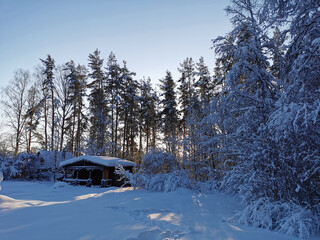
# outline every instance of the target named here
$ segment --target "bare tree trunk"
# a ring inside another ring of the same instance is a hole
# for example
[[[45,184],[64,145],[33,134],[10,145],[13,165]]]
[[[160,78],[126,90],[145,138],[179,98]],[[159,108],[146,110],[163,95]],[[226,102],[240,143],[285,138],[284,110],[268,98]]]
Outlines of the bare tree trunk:
[[[127,136],[126,130],[127,132],[127,123],[125,120],[123,130],[123,143],[122,141],[123,147],[122,154],[122,158],[125,158],[126,157],[125,152],[126,154],[126,146],[127,138],[126,134]]]
[[[154,125],[152,129],[152,144],[151,144],[153,148],[156,146],[156,126]]]
[[[71,151],[74,156],[75,152],[75,143],[74,145],[75,139],[74,141],[75,135],[74,137],[75,133],[75,120],[76,116],[74,112],[72,119],[72,123],[71,134],[70,146],[70,150],[68,151]]]
[[[59,150],[62,151],[63,149],[64,136],[65,132],[64,127],[65,129],[65,110],[64,108],[63,113],[61,128],[61,134],[60,143]]]
[[[149,144],[150,132],[150,128],[148,122],[146,125],[146,154],[149,150]]]
[[[27,152],[30,153],[31,151],[32,133],[32,126],[30,126],[28,130],[28,135],[27,148]],[[33,117],[31,117],[30,120],[31,124],[33,121]]]
[[[142,134],[142,126],[140,126],[139,133],[139,151],[141,155],[143,150],[142,147],[143,149],[142,144],[142,137],[143,139]]]
[[[115,131],[115,156],[118,156],[118,120],[119,116],[118,111],[117,109],[116,116]]]
[[[15,146],[14,155],[17,156],[19,149],[20,136],[21,126],[20,121],[18,121],[17,125],[17,129],[15,142]]]
[[[111,112],[111,136],[112,148],[111,153],[112,151],[112,156],[115,156],[115,138],[114,134],[115,136],[114,129],[114,101],[112,96]]]
[[[80,155],[80,151],[81,135],[81,110],[79,107],[77,115],[77,128],[75,140],[75,156],[79,156]]]
[[[44,104],[44,131],[45,139],[44,143],[45,147],[44,145],[45,150],[48,150],[48,138],[47,127],[48,123],[47,114],[48,110],[47,112],[47,99],[45,99]]]
[[[51,121],[52,119],[51,134],[51,151],[55,150],[54,149],[54,138],[55,122],[55,104],[54,95],[54,91],[55,90],[51,89],[51,95],[52,111],[52,116],[50,117],[52,117]]]
[[[130,135],[130,141],[129,139],[130,143],[130,156],[133,157],[134,155],[134,142],[135,144],[134,139],[134,131],[133,126],[131,126]]]
[[[67,106],[63,105],[62,110],[62,119],[61,128],[60,132],[61,130],[60,142],[59,151],[63,151],[63,147],[65,132],[66,115],[66,107]]]

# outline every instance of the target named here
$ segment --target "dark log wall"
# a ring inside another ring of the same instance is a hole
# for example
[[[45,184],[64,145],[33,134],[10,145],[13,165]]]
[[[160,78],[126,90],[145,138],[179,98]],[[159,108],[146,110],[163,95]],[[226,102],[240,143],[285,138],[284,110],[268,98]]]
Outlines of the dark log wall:
[[[104,171],[97,169],[91,170],[91,174],[92,184],[95,185],[100,185],[101,183],[102,178],[107,179],[113,179],[108,183],[112,186],[116,186],[119,187],[123,186],[124,182],[124,180],[118,181],[120,180],[120,176],[116,174],[115,173],[115,167],[104,167]],[[88,179],[90,174],[88,170],[86,169],[80,169],[82,170],[78,170],[74,171],[73,178],[76,179],[77,171],[78,173],[78,179]],[[64,167],[66,168],[64,169],[68,169],[68,167],[83,166],[97,166],[101,167],[100,165],[89,163],[91,162],[82,161],[81,162],[77,162]],[[131,173],[134,167],[124,167],[125,170],[129,170]]]

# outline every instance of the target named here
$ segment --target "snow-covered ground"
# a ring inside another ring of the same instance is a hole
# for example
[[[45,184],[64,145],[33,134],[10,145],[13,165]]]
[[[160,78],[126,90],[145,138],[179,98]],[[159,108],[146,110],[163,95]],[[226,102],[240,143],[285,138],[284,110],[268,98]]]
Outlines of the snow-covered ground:
[[[265,230],[228,223],[227,219],[236,211],[243,208],[235,197],[219,193],[205,194],[199,194],[183,189],[168,193],[150,192],[143,190],[134,190],[130,188],[89,188],[82,186],[66,186],[62,184],[55,184],[48,182],[31,182],[3,181],[0,193],[0,240],[16,240],[20,239],[41,240],[57,239],[62,240],[98,240],[102,239],[115,240],[130,240],[185,239],[244,240],[282,240],[297,239]]]

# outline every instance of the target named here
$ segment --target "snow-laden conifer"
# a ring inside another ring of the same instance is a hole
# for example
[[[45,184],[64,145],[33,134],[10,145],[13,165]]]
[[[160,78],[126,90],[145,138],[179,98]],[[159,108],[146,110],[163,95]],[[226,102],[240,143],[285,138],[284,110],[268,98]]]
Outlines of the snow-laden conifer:
[[[90,69],[89,74],[91,81],[88,85],[89,89],[90,89],[89,98],[90,121],[91,125],[90,132],[90,139],[89,143],[90,147],[90,153],[97,155],[104,155],[106,151],[105,146],[106,132],[106,128],[109,121],[108,114],[108,110],[107,106],[105,93],[104,89],[105,85],[105,78],[103,70],[103,60],[100,56],[100,52],[97,48],[93,53],[89,55],[89,65],[88,63]]]
[[[87,118],[84,111],[85,109],[85,100],[87,85],[87,70],[85,66],[81,65],[76,66],[72,60],[66,64],[66,70],[68,70],[67,80],[68,90],[67,104],[70,104],[71,108],[70,111],[70,115],[67,120],[66,127],[68,136],[68,140],[67,147],[69,152],[73,153],[73,155],[78,156],[82,152],[83,148],[82,144],[83,140],[83,133],[87,126]]]
[[[55,144],[54,139],[55,139],[56,117],[56,108],[55,87],[54,81],[55,75],[54,77],[55,62],[53,58],[48,54],[46,59],[40,59],[44,66],[44,72],[43,70],[44,78],[42,84],[42,88],[44,96],[44,119],[45,123],[44,127],[45,133],[45,149],[50,149],[51,151],[54,150]],[[49,122],[48,121],[48,109],[50,105],[51,115],[51,137],[50,144],[49,146],[47,128]]]
[[[141,154],[149,152],[150,147],[155,147],[155,136],[157,135],[157,131],[155,131],[158,127],[158,118],[157,107],[159,100],[158,96],[151,84],[151,79],[149,78],[147,79],[143,79],[140,81],[139,88],[139,124],[138,122],[139,128],[139,153]]]
[[[177,146],[178,122],[178,112],[177,107],[175,87],[175,83],[172,77],[171,72],[167,71],[164,79],[160,79],[160,92],[161,100],[160,102],[162,109],[160,113],[160,122],[162,131],[164,135],[164,141],[166,145],[167,151],[175,155],[177,150]]]

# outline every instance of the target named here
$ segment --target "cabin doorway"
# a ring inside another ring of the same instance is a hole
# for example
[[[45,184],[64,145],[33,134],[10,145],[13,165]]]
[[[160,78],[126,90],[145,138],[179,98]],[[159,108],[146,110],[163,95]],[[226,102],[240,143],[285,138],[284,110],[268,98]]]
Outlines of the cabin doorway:
[[[98,169],[96,169],[92,171],[91,174],[92,184],[95,185],[101,185],[102,175],[102,171]]]
[[[81,169],[78,174],[78,179],[89,179],[89,172],[87,170],[83,169]]]

